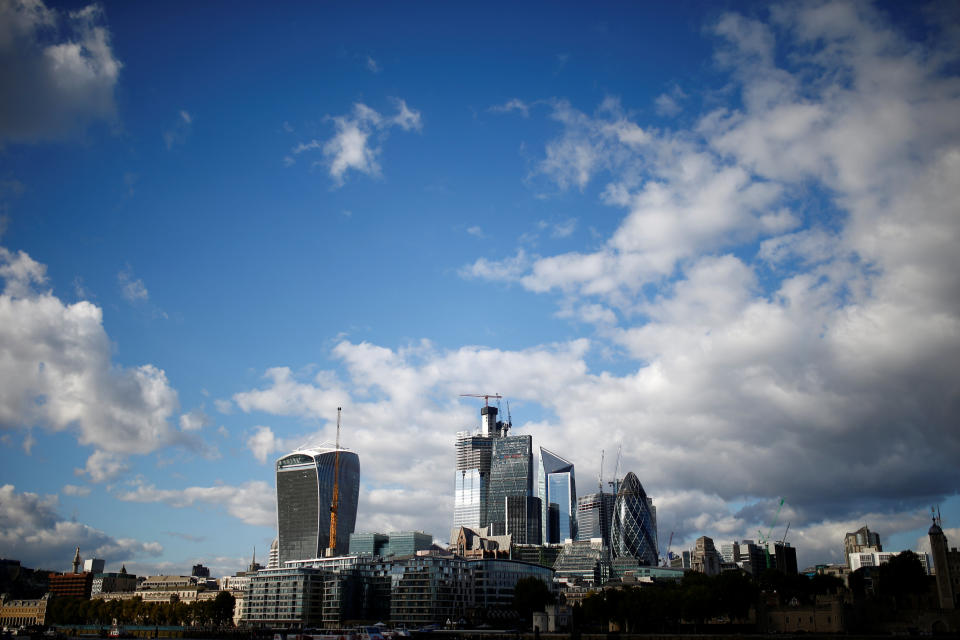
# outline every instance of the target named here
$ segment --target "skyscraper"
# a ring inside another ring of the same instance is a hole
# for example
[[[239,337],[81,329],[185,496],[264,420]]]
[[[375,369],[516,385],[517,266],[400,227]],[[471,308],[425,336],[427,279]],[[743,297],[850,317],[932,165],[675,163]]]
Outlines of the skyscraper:
[[[308,448],[297,450],[278,459],[276,463],[277,483],[277,504],[279,563],[281,567],[286,561],[321,557],[329,546],[331,509],[333,496],[336,448]],[[345,554],[349,547],[349,536],[354,530],[358,504],[360,471],[357,453],[341,449],[339,453],[339,467],[336,554]]]
[[[615,503],[612,526],[611,539],[612,553],[614,557],[634,557],[644,564],[656,567],[658,557],[654,519],[650,509],[650,504],[641,484],[633,472],[629,472],[620,484]]]
[[[494,439],[491,460],[490,484],[488,497],[487,516],[492,535],[503,535],[506,531],[506,497],[510,496],[533,497],[533,470],[532,437],[528,435],[520,436],[507,436]]]
[[[462,526],[477,530],[487,526],[489,520],[487,512],[491,474],[491,458],[494,440],[506,436],[511,424],[497,421],[498,411],[497,407],[485,406],[481,410],[481,428],[479,432],[472,434],[468,431],[458,432],[456,443],[456,456],[454,518],[453,524],[455,530]]]
[[[593,493],[577,498],[577,540],[589,540],[593,538],[599,538],[603,540],[603,545],[608,548],[611,546],[610,528],[616,499],[616,495],[612,493]]]
[[[545,543],[560,543],[567,539],[577,539],[577,501],[573,463],[542,447],[540,451],[539,483],[539,493],[542,503],[543,539]],[[551,503],[558,504],[559,518],[558,528],[552,527],[548,512]]]

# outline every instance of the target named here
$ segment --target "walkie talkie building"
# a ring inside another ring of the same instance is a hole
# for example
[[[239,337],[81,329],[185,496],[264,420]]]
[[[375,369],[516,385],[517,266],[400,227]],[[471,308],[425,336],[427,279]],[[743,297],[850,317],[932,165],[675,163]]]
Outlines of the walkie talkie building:
[[[323,556],[330,542],[330,519],[333,496],[336,450],[332,448],[312,448],[297,450],[278,459],[276,463],[277,514],[279,558],[280,565],[287,561],[317,558]],[[358,504],[360,476],[359,460],[356,453],[341,449],[339,467],[336,555],[346,554],[349,547],[349,535],[354,532]]]
[[[634,557],[646,566],[656,566],[658,561],[656,525],[649,501],[642,486],[634,473],[629,472],[620,484],[614,507],[611,536],[612,552],[613,557]]]

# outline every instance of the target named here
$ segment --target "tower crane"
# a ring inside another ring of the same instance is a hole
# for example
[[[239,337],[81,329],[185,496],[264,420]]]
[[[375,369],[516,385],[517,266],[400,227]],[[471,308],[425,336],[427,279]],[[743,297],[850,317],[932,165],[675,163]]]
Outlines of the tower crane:
[[[779,544],[784,545],[785,545],[787,537],[791,523],[792,522],[788,521],[785,531],[784,535],[783,536],[779,542]]]
[[[339,475],[340,447],[339,443],[340,437],[340,424],[341,408],[338,407],[337,421],[336,444],[334,474],[334,480],[332,502],[330,509],[330,526],[328,555],[331,556],[335,555],[336,540],[337,534],[337,518],[339,502]]]
[[[613,487],[613,493],[615,494],[619,492],[618,473],[620,464],[622,445],[622,444],[618,444],[618,449],[613,479],[614,480],[608,483]]]
[[[460,397],[469,397],[484,398],[485,402],[485,406],[489,407],[489,399],[494,398],[498,400],[503,397],[499,394],[460,394]]]
[[[602,478],[603,476],[604,450],[602,448],[601,453],[601,457],[599,474],[598,478],[599,482],[599,491],[602,495],[603,491],[603,482]]]
[[[770,526],[768,533],[764,536],[763,532],[758,530],[760,536],[759,540],[765,550],[766,564],[766,568],[772,568],[771,565],[769,546],[770,537],[778,520],[780,512],[784,503],[784,498],[780,497],[778,505],[773,521]]]

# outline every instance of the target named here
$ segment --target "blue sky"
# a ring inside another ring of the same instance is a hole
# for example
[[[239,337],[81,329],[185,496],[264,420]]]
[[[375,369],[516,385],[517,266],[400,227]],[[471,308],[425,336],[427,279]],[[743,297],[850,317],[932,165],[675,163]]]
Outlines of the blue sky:
[[[594,486],[604,448],[607,476],[622,444],[621,474],[633,470],[657,502],[661,538],[683,547],[705,533],[718,541],[757,537],[781,498],[801,564],[840,559],[843,533],[867,524],[894,548],[921,548],[930,504],[942,504],[947,535],[958,538],[960,308],[957,194],[960,163],[957,15],[946,4],[738,3],[451,5],[441,3],[289,6],[50,3],[4,0],[0,4],[0,87],[6,99],[0,114],[0,455],[0,555],[51,568],[66,569],[74,548],[143,573],[183,572],[200,560],[223,575],[244,567],[254,546],[264,555],[274,532],[272,459],[301,444],[331,439],[337,406],[344,406],[344,443],[360,455],[362,478],[359,530],[423,529],[445,539],[452,519],[453,435],[478,425],[478,404],[460,393],[504,393],[518,432],[574,461],[582,492]]]

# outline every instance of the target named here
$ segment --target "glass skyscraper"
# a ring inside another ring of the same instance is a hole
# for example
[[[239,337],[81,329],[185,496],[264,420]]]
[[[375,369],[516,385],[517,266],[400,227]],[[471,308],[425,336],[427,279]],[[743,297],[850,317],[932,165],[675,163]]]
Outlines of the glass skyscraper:
[[[577,540],[589,540],[595,538],[603,539],[603,545],[609,548],[611,544],[610,530],[616,498],[615,494],[598,492],[579,497],[577,503]]]
[[[466,431],[457,433],[456,448],[456,462],[454,500],[454,516],[453,525],[455,530],[462,526],[476,530],[486,527],[490,522],[489,507],[492,472],[491,464],[494,442],[507,436],[511,423],[497,420],[498,408],[485,405],[481,410],[481,429],[477,434]],[[499,511],[503,511],[502,504]]]
[[[635,475],[630,471],[619,485],[614,508],[611,536],[611,550],[614,557],[632,557],[649,566],[656,566],[658,561],[656,526],[650,503],[641,484]]]
[[[538,480],[540,497],[542,502],[543,543],[560,543],[567,539],[577,539],[577,502],[574,469],[573,463],[542,447],[540,447],[540,463]],[[557,505],[559,515],[557,525],[553,525],[549,516],[549,510],[552,503]]]
[[[278,545],[280,567],[287,561],[322,557],[329,545],[330,519],[333,494],[336,450],[332,448],[310,448],[294,451],[276,461]],[[356,453],[340,449],[336,553],[340,555],[348,552],[350,535],[354,530],[358,504],[360,477],[359,459]]]
[[[491,460],[491,474],[487,510],[487,519],[492,528],[492,535],[503,535],[506,531],[506,497],[510,496],[533,497],[533,470],[532,437],[528,435],[510,436],[494,439]]]

